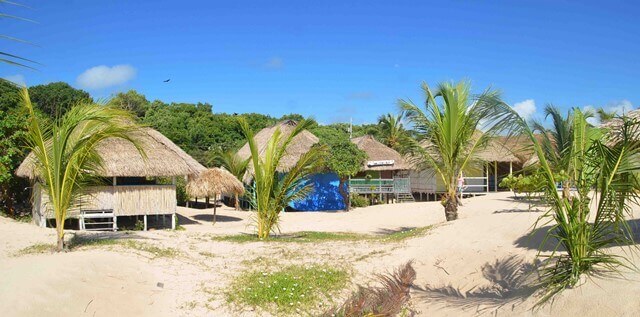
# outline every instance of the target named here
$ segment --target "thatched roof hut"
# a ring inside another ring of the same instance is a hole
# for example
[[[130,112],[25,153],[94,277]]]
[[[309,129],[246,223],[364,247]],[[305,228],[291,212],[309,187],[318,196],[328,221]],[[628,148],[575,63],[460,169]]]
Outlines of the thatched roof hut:
[[[503,140],[496,138],[492,138],[485,147],[479,150],[474,155],[479,159],[486,162],[520,162],[521,160],[514,153],[512,149],[507,147],[502,141]]]
[[[406,163],[402,155],[393,149],[379,142],[372,135],[366,135],[364,136],[351,139],[352,142],[361,150],[367,154],[368,158],[363,167],[362,171],[382,171],[405,170],[410,169],[410,165]]]
[[[138,141],[144,150],[146,158],[142,156],[133,144],[126,140],[115,138],[106,139],[99,144],[97,150],[103,161],[103,170],[98,175],[105,177],[166,177],[192,175],[205,170],[204,167],[166,137],[152,128],[142,128],[131,136]],[[16,171],[16,175],[22,177],[35,178],[34,156],[31,152]]]
[[[285,172],[292,168],[297,162],[301,156],[309,151],[313,145],[319,142],[319,138],[310,132],[305,130],[296,135],[288,146],[286,154],[280,161],[280,165],[278,167],[278,171]],[[265,128],[258,132],[254,137],[260,156],[264,155],[268,142],[277,129],[279,129],[284,137],[288,136],[296,126],[297,122],[290,120],[285,120],[273,126]],[[240,158],[244,160],[252,156],[248,143],[246,143],[237,153]],[[249,170],[253,169],[251,161],[249,165]]]
[[[187,193],[192,197],[214,197],[223,193],[236,194],[242,194],[244,191],[244,186],[233,174],[222,168],[210,168],[196,175],[190,176],[186,188]]]

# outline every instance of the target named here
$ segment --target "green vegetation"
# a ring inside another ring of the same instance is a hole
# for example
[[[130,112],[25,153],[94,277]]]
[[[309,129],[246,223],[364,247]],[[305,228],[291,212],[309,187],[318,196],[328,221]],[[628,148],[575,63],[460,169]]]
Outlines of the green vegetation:
[[[589,125],[586,120],[588,116],[575,107],[569,115],[571,126],[566,135],[565,141],[571,145],[561,156],[575,190],[558,193],[554,161],[548,159],[548,151],[546,141],[539,142],[530,128],[515,112],[511,112],[512,120],[533,143],[535,152],[539,159],[540,173],[545,177],[545,200],[552,207],[542,218],[550,218],[555,222],[547,232],[543,245],[548,241],[557,241],[557,246],[550,255],[538,255],[545,258],[541,271],[541,280],[544,287],[543,296],[538,304],[544,303],[565,289],[577,285],[583,275],[616,273],[622,267],[630,267],[631,264],[626,257],[607,253],[605,247],[633,245],[633,235],[625,218],[629,215],[632,204],[638,201],[638,192],[640,181],[637,175],[640,166],[637,162],[637,158],[640,153],[640,144],[636,138],[640,131],[640,123],[623,117],[619,126],[613,127],[608,135],[603,136],[600,130]],[[595,213],[590,210],[590,205],[596,205]]]
[[[183,254],[176,248],[169,248],[159,247],[152,244],[124,238],[98,237],[83,237],[76,235],[69,241],[67,246],[68,250],[73,251],[83,248],[113,246],[119,246],[153,255],[153,258],[174,258]],[[20,250],[14,255],[19,256],[31,254],[39,254],[52,252],[57,249],[55,245],[38,243]]]
[[[19,108],[20,100],[20,89],[15,85],[3,79],[0,79],[0,212],[7,214],[8,216],[17,217],[22,216],[20,212],[20,207],[25,208],[29,201],[28,192],[24,190],[28,185],[28,181],[15,177],[14,172],[26,155],[26,151],[22,145],[22,140],[26,130],[26,114]]]
[[[369,201],[366,197],[356,194],[351,194],[350,197],[350,206],[356,208],[369,206]]]
[[[254,135],[245,118],[239,118],[238,122],[250,147],[251,153],[253,186],[250,191],[251,202],[256,213],[256,225],[258,238],[267,239],[271,233],[278,229],[280,212],[284,210],[291,201],[307,196],[312,190],[312,184],[306,182],[306,177],[318,171],[324,164],[322,159],[326,150],[324,146],[314,146],[307,153],[303,154],[293,166],[288,169],[286,174],[280,174],[278,170],[282,158],[286,155],[286,150],[296,136],[308,128],[311,122],[303,120],[298,123],[289,134],[285,136],[278,128],[272,135],[264,151],[260,151],[255,142]]]
[[[348,211],[351,205],[350,200],[350,196],[346,184],[350,176],[355,176],[362,168],[367,158],[366,153],[358,148],[357,146],[348,139],[336,139],[326,143],[329,149],[327,152],[326,163],[326,167],[337,174],[339,178],[339,191],[342,196],[345,208]]]
[[[330,302],[332,297],[347,285],[349,278],[348,273],[343,270],[324,265],[315,265],[309,266],[291,265],[276,271],[251,271],[240,274],[232,283],[226,294],[228,302],[247,305],[267,311],[272,312],[277,315],[282,314],[294,314],[298,315],[314,311],[320,303]]]
[[[384,144],[390,147],[403,155],[412,152],[414,143],[411,139],[409,132],[404,127],[402,122],[405,117],[405,113],[401,111],[399,115],[389,114],[382,115],[378,119],[378,124],[380,135],[379,139]]]
[[[418,165],[427,168],[432,168],[441,179],[445,188],[443,204],[447,221],[457,220],[458,198],[456,191],[456,184],[458,176],[469,166],[474,163],[475,152],[485,146],[490,139],[505,128],[508,122],[499,114],[510,111],[510,107],[502,102],[497,91],[487,90],[476,97],[471,96],[470,84],[466,82],[452,83],[445,82],[440,84],[434,93],[424,82],[422,88],[426,96],[425,105],[425,111],[411,101],[399,100],[399,106],[404,110],[409,121],[413,124],[415,131],[415,143],[422,146],[414,146],[414,156],[417,160]],[[441,99],[441,105],[437,102],[436,98]],[[484,134],[478,131],[483,128]]]
[[[25,136],[25,142],[34,155],[34,169],[42,188],[49,195],[49,202],[55,218],[58,244],[57,249],[61,252],[64,248],[64,225],[69,208],[76,202],[82,189],[95,180],[98,171],[101,167],[101,159],[96,150],[98,143],[107,138],[121,138],[131,142],[143,152],[135,140],[131,139],[130,133],[137,128],[128,112],[112,108],[89,103],[75,105],[61,118],[50,122],[39,117],[36,113],[28,92],[25,88],[22,92],[22,100],[24,108],[28,113],[27,126],[27,132]]]
[[[68,84],[64,82],[55,82],[46,84],[33,86],[28,89],[30,99],[34,107],[50,118],[54,120],[63,116],[72,108],[81,104],[89,104],[93,103],[93,98],[86,91],[73,88]]]
[[[224,241],[241,243],[265,241],[272,242],[290,242],[305,243],[314,242],[337,241],[363,241],[386,242],[400,242],[407,239],[423,235],[432,229],[433,225],[424,227],[413,228],[404,230],[392,231],[388,233],[376,235],[344,232],[328,232],[306,231],[280,235],[271,236],[269,240],[260,239],[255,235],[244,234],[220,236],[213,236],[212,239],[216,241]]]

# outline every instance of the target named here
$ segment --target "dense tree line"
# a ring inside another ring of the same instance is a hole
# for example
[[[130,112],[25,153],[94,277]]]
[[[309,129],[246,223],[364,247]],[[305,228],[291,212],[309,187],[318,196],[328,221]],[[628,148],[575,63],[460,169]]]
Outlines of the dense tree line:
[[[142,124],[152,127],[166,136],[205,166],[214,166],[216,153],[223,151],[237,151],[246,141],[237,121],[237,116],[245,117],[252,130],[256,132],[283,120],[299,120],[308,119],[312,121],[309,130],[320,138],[322,144],[334,149],[343,148],[351,136],[356,137],[369,134],[402,152],[397,145],[398,134],[407,133],[399,122],[392,123],[393,131],[387,131],[389,115],[382,116],[377,124],[351,125],[347,123],[340,123],[321,125],[309,118],[299,114],[289,114],[279,117],[255,113],[230,114],[226,113],[215,113],[214,107],[207,103],[180,103],[148,100],[144,95],[134,90],[115,94],[106,103],[132,112]],[[27,207],[29,199],[26,180],[15,177],[14,172],[27,153],[22,144],[22,139],[25,129],[25,115],[20,106],[19,87],[5,80],[0,80],[0,210],[13,214],[15,210]],[[57,120],[76,104],[95,101],[88,92],[74,88],[63,81],[28,87],[31,99],[36,111],[47,120]],[[345,151],[357,152],[354,146]]]

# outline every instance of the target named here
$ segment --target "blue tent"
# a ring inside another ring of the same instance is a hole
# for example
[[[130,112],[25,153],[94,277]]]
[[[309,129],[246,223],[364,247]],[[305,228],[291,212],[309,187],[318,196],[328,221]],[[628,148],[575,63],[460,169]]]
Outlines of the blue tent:
[[[299,211],[320,211],[343,210],[346,208],[342,197],[339,191],[339,177],[334,173],[319,173],[310,176],[307,182],[311,182],[313,185],[313,190],[306,198],[292,202],[288,205],[293,209]],[[347,184],[345,184],[346,189]]]

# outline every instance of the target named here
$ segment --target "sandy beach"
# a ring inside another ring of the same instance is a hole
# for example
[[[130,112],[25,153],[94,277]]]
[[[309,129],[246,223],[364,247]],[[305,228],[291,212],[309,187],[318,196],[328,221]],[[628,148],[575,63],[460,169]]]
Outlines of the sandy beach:
[[[216,236],[251,232],[251,213],[224,207],[218,209],[217,224],[211,225],[212,210],[179,208],[181,231],[158,230],[145,232],[90,233],[69,231],[67,240],[76,234],[81,237],[108,237],[171,250],[179,256],[155,257],[148,252],[117,245],[106,246],[94,245],[81,247],[65,253],[22,254],[27,247],[55,241],[55,231],[0,217],[0,293],[4,316],[194,316],[258,316],[266,313],[230,306],[223,295],[233,277],[246,269],[302,263],[327,263],[347,269],[352,273],[351,287],[342,292],[344,298],[358,285],[372,283],[373,274],[387,272],[412,259],[417,273],[410,306],[420,316],[470,316],[488,314],[502,316],[633,316],[640,314],[640,274],[626,271],[619,279],[592,278],[576,289],[567,290],[551,304],[532,310],[536,297],[523,298],[531,291],[509,282],[516,270],[535,260],[542,234],[528,235],[542,211],[512,199],[510,193],[499,193],[464,200],[459,220],[446,223],[441,205],[436,201],[372,206],[347,212],[286,213],[282,216],[281,233],[305,231],[346,232],[382,234],[397,230],[435,225],[426,234],[397,242],[384,243],[369,241],[332,241],[309,244],[293,242],[260,242],[240,243],[215,240]],[[610,252],[624,252],[619,247]]]

